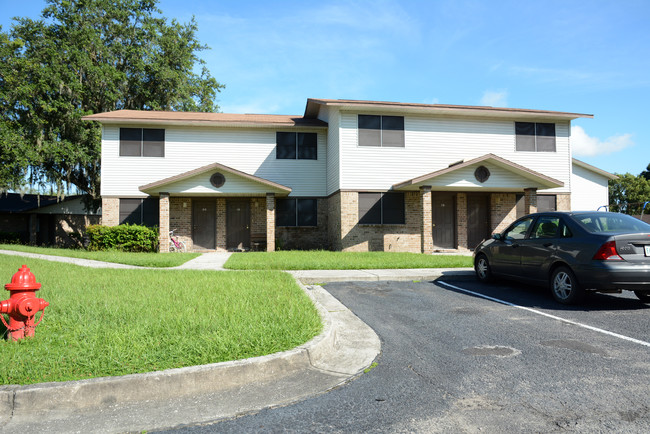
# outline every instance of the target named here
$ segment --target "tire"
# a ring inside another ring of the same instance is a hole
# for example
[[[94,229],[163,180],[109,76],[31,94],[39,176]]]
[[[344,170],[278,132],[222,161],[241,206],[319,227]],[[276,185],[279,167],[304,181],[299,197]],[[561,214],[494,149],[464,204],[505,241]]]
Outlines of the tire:
[[[485,254],[481,254],[476,258],[475,265],[475,271],[477,279],[481,282],[486,283],[492,282],[494,279],[488,259]]]
[[[634,291],[635,294],[640,301],[644,303],[650,303],[650,292],[642,291]]]
[[[187,252],[187,249],[185,243],[183,241],[179,241],[180,247],[179,252],[183,253]]]
[[[550,280],[550,287],[553,298],[560,303],[569,305],[572,304],[576,304],[582,301],[586,293],[577,280],[574,273],[567,266],[560,266],[553,271]]]
[[[168,251],[170,252],[174,252],[176,251],[176,247],[173,242],[172,243],[170,240],[169,247]]]

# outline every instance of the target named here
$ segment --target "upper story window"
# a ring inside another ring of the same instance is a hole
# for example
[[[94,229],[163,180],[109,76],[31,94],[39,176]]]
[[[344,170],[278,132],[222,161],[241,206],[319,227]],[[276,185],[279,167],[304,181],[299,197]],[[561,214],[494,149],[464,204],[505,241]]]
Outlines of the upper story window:
[[[516,144],[516,151],[545,152],[556,152],[556,138],[555,123],[515,122]]]
[[[382,193],[373,193],[359,192],[358,198],[359,224],[405,224],[405,205],[404,194],[396,192]]]
[[[276,132],[276,159],[302,159],[317,160],[317,133],[280,132]]]
[[[276,199],[276,225],[282,227],[317,227],[317,199],[286,198],[286,199]]]
[[[165,129],[131,128],[120,128],[120,156],[164,157],[165,139]]]
[[[398,116],[362,115],[358,115],[358,145],[372,147],[405,147],[404,130],[404,116]]]

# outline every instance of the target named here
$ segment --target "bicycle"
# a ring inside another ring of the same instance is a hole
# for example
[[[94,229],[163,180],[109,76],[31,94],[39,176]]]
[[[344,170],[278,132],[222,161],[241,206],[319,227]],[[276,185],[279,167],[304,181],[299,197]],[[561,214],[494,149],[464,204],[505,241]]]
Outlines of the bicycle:
[[[173,234],[175,230],[171,230],[169,233],[170,237],[169,250],[171,252],[186,252],[186,247],[185,243],[181,240],[179,240],[177,236],[175,238]]]

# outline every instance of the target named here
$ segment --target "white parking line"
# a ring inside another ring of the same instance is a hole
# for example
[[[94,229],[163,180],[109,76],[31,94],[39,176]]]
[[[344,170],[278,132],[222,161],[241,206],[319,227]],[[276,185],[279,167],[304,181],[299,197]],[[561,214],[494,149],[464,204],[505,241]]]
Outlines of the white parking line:
[[[570,320],[553,315],[534,309],[522,306],[509,302],[472,291],[444,282],[440,281],[436,283],[456,290],[506,305],[524,310],[543,316],[581,327],[587,329],[618,338],[631,342],[650,347],[650,342],[643,341],[616,333]]]

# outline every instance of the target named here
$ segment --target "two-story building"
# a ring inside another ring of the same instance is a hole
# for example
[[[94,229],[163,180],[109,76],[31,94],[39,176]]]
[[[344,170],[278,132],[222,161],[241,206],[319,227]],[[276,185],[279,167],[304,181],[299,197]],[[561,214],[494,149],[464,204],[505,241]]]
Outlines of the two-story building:
[[[424,252],[471,249],[492,232],[503,229],[518,216],[541,209],[571,210],[573,201],[582,207],[595,209],[607,203],[607,180],[615,176],[571,158],[570,120],[593,115],[524,109],[343,100],[308,99],[304,116],[138,111],[125,110],[89,115],[83,119],[102,123],[102,224],[139,223],[160,226],[162,252],[168,250],[170,229],[194,250],[223,250],[261,248],[271,251],[280,248]]]

